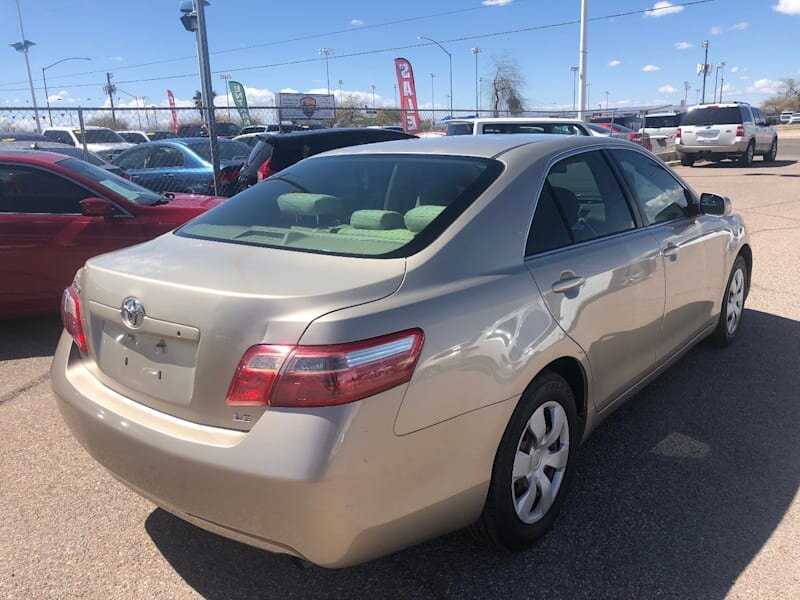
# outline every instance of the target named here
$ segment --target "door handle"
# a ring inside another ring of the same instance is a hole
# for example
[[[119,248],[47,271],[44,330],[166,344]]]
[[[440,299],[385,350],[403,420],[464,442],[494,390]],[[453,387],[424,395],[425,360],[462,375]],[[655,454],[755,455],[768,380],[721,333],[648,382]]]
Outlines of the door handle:
[[[174,174],[170,173],[168,173],[164,175],[164,177],[169,178],[174,178]]]
[[[580,288],[584,285],[586,281],[584,277],[580,276],[571,276],[560,280],[553,284],[551,288],[554,293],[563,293]]]
[[[672,242],[669,242],[666,247],[662,251],[662,255],[665,257],[672,257],[677,255],[680,249],[680,247]]]

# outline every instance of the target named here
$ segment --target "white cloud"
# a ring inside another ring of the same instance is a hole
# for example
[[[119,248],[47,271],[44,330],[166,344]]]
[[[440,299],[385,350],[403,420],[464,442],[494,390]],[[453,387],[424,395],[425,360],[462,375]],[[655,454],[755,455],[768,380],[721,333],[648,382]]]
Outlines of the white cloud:
[[[614,104],[619,105],[627,105],[632,103],[632,101],[628,99],[623,99],[618,101]]]
[[[664,85],[657,90],[661,93],[668,94],[672,94],[678,92],[678,89],[675,88],[670,85]]]
[[[620,65],[622,61],[615,59],[608,63],[608,67],[615,67]]]
[[[350,21],[350,25],[353,26],[361,26],[365,24],[366,23],[362,20],[357,18],[355,18]]]
[[[730,69],[731,74],[732,73],[736,73],[739,72],[740,68],[741,67],[735,66]]]
[[[746,81],[750,79],[750,77],[746,75],[738,77],[741,80]]]
[[[658,66],[650,64],[649,64],[644,66],[641,70],[643,72],[654,72],[659,71],[662,69]]]
[[[513,0],[483,0],[481,5],[488,6],[502,6],[507,5],[513,2]]]
[[[684,10],[684,6],[676,6],[668,1],[659,1],[654,4],[652,9],[645,11],[644,16],[657,18],[668,15],[680,13]]]
[[[678,50],[682,50],[689,49],[694,47],[694,45],[685,41],[683,41],[675,43],[675,48]]]
[[[748,28],[750,23],[742,21],[737,23],[730,27],[731,30],[735,30],[742,31]]]
[[[722,27],[720,26],[713,26],[710,30],[711,35],[721,35],[724,31]]]
[[[753,85],[749,86],[744,90],[747,93],[769,95],[777,94],[784,89],[784,85],[781,81],[777,81],[766,78],[762,78],[754,82]]]
[[[772,9],[777,12],[789,15],[800,15],[800,0],[779,0],[779,2],[771,7]]]

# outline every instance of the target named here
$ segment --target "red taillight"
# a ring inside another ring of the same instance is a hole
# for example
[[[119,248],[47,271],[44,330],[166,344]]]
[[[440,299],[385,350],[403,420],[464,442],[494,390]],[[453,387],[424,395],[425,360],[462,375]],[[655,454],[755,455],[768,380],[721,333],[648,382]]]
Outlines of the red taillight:
[[[745,131],[743,125],[739,125],[737,126],[736,135],[738,137],[742,137],[745,135]]]
[[[88,353],[87,342],[83,326],[82,315],[80,300],[78,293],[73,284],[64,290],[62,299],[61,312],[62,320],[65,330],[72,336],[75,343],[82,353]]]
[[[425,336],[421,330],[415,329],[357,342],[328,346],[298,346],[294,348],[283,346],[259,345],[248,349],[236,371],[228,393],[227,401],[229,405],[251,405],[291,407],[315,407],[339,405],[359,400],[379,393],[409,381],[421,351]]]
[[[269,177],[277,172],[271,168],[270,162],[271,158],[265,161],[257,170],[257,178],[259,182]]]
[[[677,128],[676,134],[675,136],[676,142],[679,142],[681,138],[682,132],[681,133],[681,128]]]

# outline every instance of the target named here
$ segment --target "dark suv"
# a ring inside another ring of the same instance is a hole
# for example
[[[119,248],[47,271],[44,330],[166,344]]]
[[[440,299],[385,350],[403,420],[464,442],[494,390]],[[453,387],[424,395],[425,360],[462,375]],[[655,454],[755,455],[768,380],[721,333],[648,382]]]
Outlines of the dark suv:
[[[358,128],[338,128],[295,132],[284,134],[262,134],[239,173],[238,192],[251,186],[275,173],[292,165],[307,157],[338,148],[377,142],[414,138],[417,136],[402,132],[380,129]]]

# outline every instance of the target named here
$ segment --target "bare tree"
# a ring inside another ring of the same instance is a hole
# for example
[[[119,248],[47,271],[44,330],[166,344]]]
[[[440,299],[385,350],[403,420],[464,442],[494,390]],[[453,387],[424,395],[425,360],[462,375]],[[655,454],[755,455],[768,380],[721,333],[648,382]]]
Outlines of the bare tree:
[[[506,55],[493,58],[493,74],[489,81],[490,103],[495,117],[500,116],[500,111],[507,111],[510,115],[523,113],[525,101],[522,92],[526,85],[526,81],[516,60]]]
[[[364,119],[362,112],[364,107],[356,95],[347,95],[339,102],[336,108],[336,124],[340,127],[351,127],[361,125]]]
[[[770,97],[763,102],[762,108],[765,112],[772,113],[779,113],[787,110],[796,111],[800,111],[800,82],[792,78],[785,78],[781,80],[781,88],[778,93]]]

